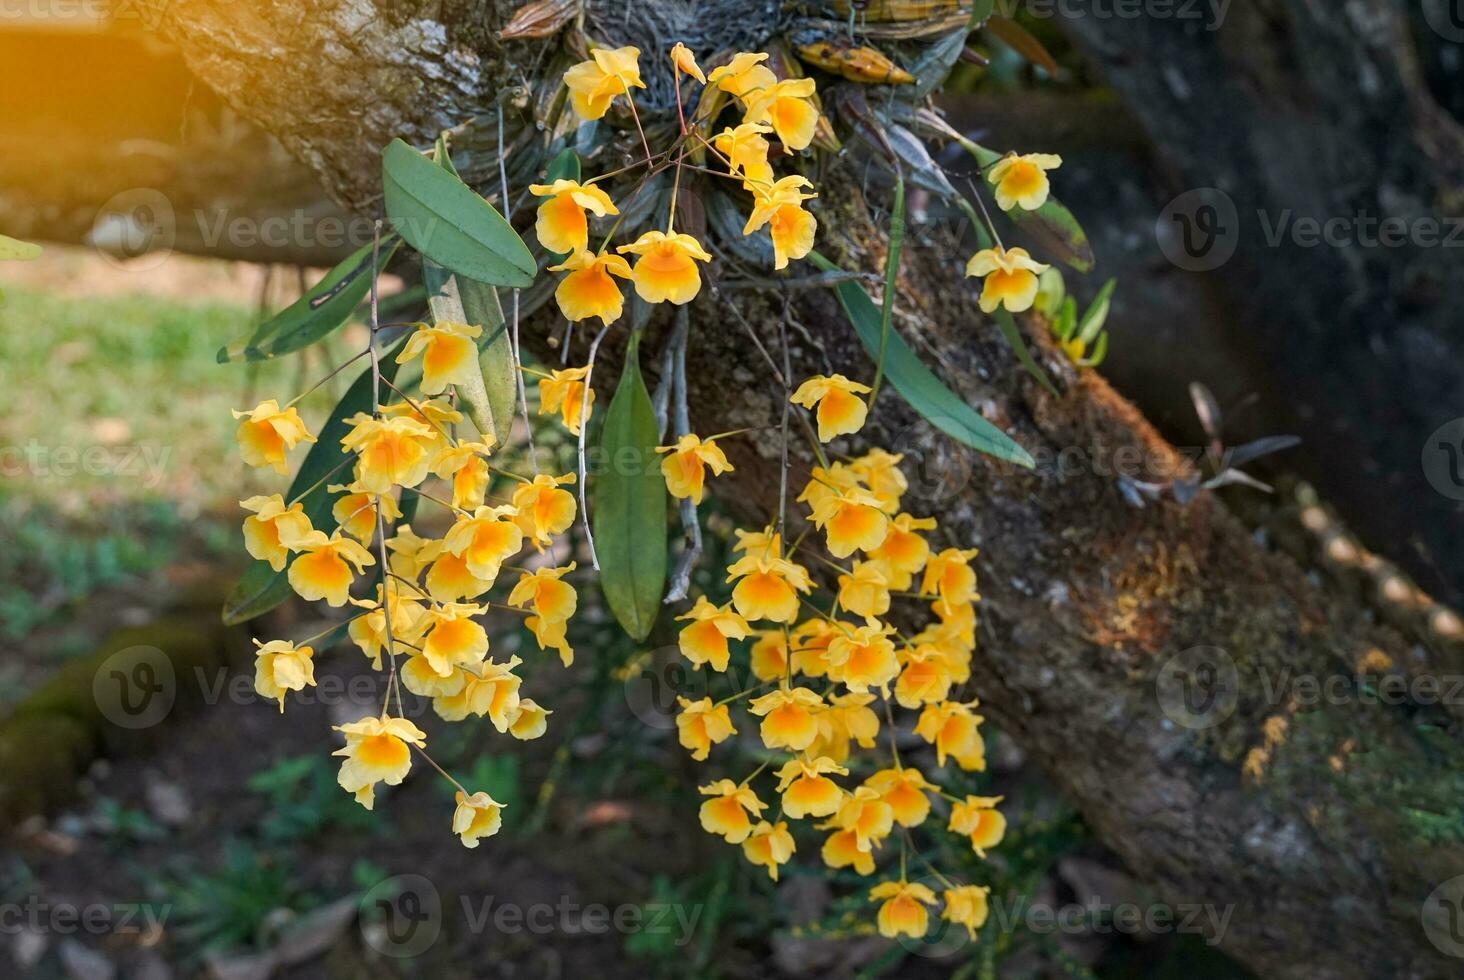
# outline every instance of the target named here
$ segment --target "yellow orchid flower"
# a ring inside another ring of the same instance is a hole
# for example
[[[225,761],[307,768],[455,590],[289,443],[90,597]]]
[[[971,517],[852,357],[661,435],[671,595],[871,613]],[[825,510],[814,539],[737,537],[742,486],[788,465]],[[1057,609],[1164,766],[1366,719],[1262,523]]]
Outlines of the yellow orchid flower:
[[[617,49],[591,48],[591,60],[576,64],[564,72],[564,81],[569,91],[571,104],[575,112],[584,119],[591,120],[603,118],[614,98],[623,94],[629,98],[631,88],[646,88],[640,76],[638,64],[639,49],[631,45]]]
[[[937,901],[934,891],[922,884],[902,880],[882,882],[870,890],[869,900],[882,902],[877,914],[878,930],[882,936],[893,939],[903,935],[918,940],[924,937],[928,927],[929,915],[926,905],[934,905]]]
[[[987,179],[995,188],[994,193],[999,207],[1006,212],[1015,207],[1030,211],[1040,208],[1049,199],[1050,185],[1046,172],[1061,167],[1062,157],[1052,154],[1023,154],[1009,153],[989,169]]]
[[[347,791],[354,794],[357,802],[370,811],[374,806],[374,783],[381,782],[390,785],[399,785],[410,770],[410,745],[425,747],[425,734],[406,718],[370,717],[334,728],[346,736],[346,745],[332,754],[345,757],[338,775],[338,784]]]
[[[776,75],[768,68],[760,63],[769,59],[768,53],[741,52],[735,55],[728,64],[713,69],[707,76],[708,83],[716,85],[733,97],[742,98],[750,91],[771,86],[777,82]]]
[[[968,838],[976,854],[984,859],[986,850],[999,844],[1004,836],[1007,824],[1006,818],[995,807],[1004,797],[979,797],[969,794],[963,801],[952,805],[948,828],[951,832]]]
[[[833,814],[842,802],[843,791],[827,774],[848,775],[848,770],[828,757],[808,758],[792,758],[778,770],[778,791],[782,794],[783,812],[797,820],[806,816],[823,817]]]
[[[796,845],[783,820],[771,825],[768,821],[760,821],[742,843],[744,854],[751,863],[767,867],[771,880],[778,881],[779,866],[788,862],[796,850]]]
[[[676,718],[680,745],[692,751],[693,761],[704,761],[708,758],[711,746],[720,743],[735,733],[727,704],[714,705],[710,698],[704,698],[694,702],[682,697],[677,698],[681,709]]]
[[[495,835],[501,828],[504,805],[494,800],[487,792],[479,791],[469,796],[460,790],[455,795],[456,806],[452,821],[452,831],[459,836],[464,846],[468,848],[477,848],[480,839]]]
[[[734,469],[714,439],[703,441],[693,433],[680,437],[675,445],[657,447],[656,452],[669,454],[660,464],[670,494],[677,498],[688,498],[698,506],[703,501],[706,471],[709,467],[713,475],[717,476]]]
[[[702,84],[707,84],[707,78],[697,63],[693,54],[683,43],[678,42],[670,49],[670,58],[677,71],[695,78]]]
[[[286,453],[301,442],[316,442],[315,437],[311,435],[294,407],[280,409],[276,400],[270,399],[261,402],[248,412],[233,411],[234,419],[246,419],[238,428],[236,435],[242,458],[246,464],[255,467],[269,466],[282,475],[287,473]]]
[[[760,727],[760,736],[767,749],[786,748],[797,753],[807,749],[818,735],[817,714],[825,707],[822,698],[812,690],[802,687],[790,688],[785,681],[778,689],[750,701],[749,712],[763,718]]]
[[[556,477],[542,472],[530,482],[517,484],[511,499],[517,524],[539,551],[552,542],[552,536],[562,533],[572,525],[576,514],[576,500],[569,491],[558,489],[562,485],[573,485],[576,481],[576,475],[571,473]]]
[[[567,430],[576,436],[580,434],[583,421],[582,412],[588,414],[593,405],[595,395],[593,389],[589,389],[587,400],[585,381],[590,369],[586,367],[552,370],[548,378],[541,378],[538,382],[540,400],[539,415],[559,413]]]
[[[754,198],[754,208],[743,230],[743,235],[750,235],[765,225],[769,226],[775,254],[775,268],[780,270],[786,267],[791,259],[802,259],[812,250],[818,221],[800,205],[816,196],[801,189],[813,185],[799,174],[782,178],[771,184],[748,184]]]
[[[1007,250],[999,246],[977,252],[968,262],[965,273],[966,277],[984,277],[984,285],[979,304],[983,312],[990,313],[1002,305],[1011,313],[1021,313],[1031,308],[1037,296],[1039,274],[1047,270],[1050,266],[1034,261],[1025,249],[1018,247]]]
[[[856,432],[862,427],[866,419],[868,407],[857,395],[871,392],[869,386],[852,381],[841,374],[829,376],[818,375],[804,381],[790,398],[793,403],[816,412],[819,440],[825,443],[840,435]]]
[[[285,567],[290,549],[313,530],[309,517],[304,512],[302,503],[297,502],[286,507],[280,494],[252,496],[240,502],[242,508],[253,513],[243,521],[243,535],[246,549],[252,557],[269,563],[276,572]]]
[[[435,429],[426,422],[404,415],[378,419],[364,413],[359,413],[345,421],[353,427],[340,442],[344,450],[357,453],[355,481],[364,491],[374,494],[387,494],[394,485],[414,488],[426,478],[436,446]]]
[[[728,843],[737,844],[745,840],[753,830],[749,815],[757,816],[765,809],[765,805],[748,785],[735,783],[729,779],[721,779],[698,788],[699,794],[712,797],[701,805],[699,815],[701,825],[707,832],[722,836]]]
[[[605,191],[591,184],[585,185],[571,179],[557,179],[551,185],[531,184],[528,189],[534,196],[548,198],[538,206],[535,229],[539,242],[547,251],[558,254],[579,252],[588,248],[588,221],[586,212],[592,212],[598,217],[620,213]]]
[[[638,258],[632,270],[632,278],[638,295],[648,303],[670,302],[679,305],[687,303],[697,295],[702,284],[696,261],[710,261],[711,257],[693,236],[682,233],[669,233],[653,230],[644,233],[634,243],[617,247],[617,252],[636,254]]]
[[[727,639],[744,639],[750,630],[745,618],[733,611],[731,604],[720,607],[713,604],[704,596],[699,596],[692,609],[677,617],[677,621],[691,621],[691,625],[684,628],[679,632],[678,645],[681,653],[697,668],[708,663],[714,671],[726,671],[730,655]]]
[[[782,80],[750,92],[746,96],[746,122],[770,124],[785,147],[792,152],[802,151],[813,141],[820,113],[811,101],[816,89],[816,83],[810,78]]]
[[[296,647],[291,641],[278,640],[262,643],[255,638],[256,654],[255,690],[263,697],[278,700],[280,712],[284,711],[284,696],[287,691],[303,689],[316,684],[313,671],[313,649],[309,646]]]
[[[434,325],[422,324],[412,334],[395,360],[401,365],[422,355],[423,361],[423,374],[420,386],[424,394],[433,395],[441,393],[450,385],[464,384],[481,375],[478,358],[479,354],[475,339],[482,334],[482,327],[442,320]]]
[[[548,268],[550,272],[569,271],[555,289],[555,298],[561,312],[568,320],[577,321],[598,316],[606,326],[619,319],[623,311],[624,297],[619,287],[611,277],[632,278],[631,268],[624,258],[610,253],[594,254],[584,249],[568,257],[563,263]]]
[[[970,939],[975,940],[978,932],[987,920],[989,912],[989,887],[973,885],[961,885],[945,890],[943,894],[944,908],[941,914],[942,919],[966,927]]]
[[[323,531],[313,530],[298,540],[296,548],[300,553],[289,566],[288,581],[297,594],[308,601],[324,599],[331,606],[338,607],[346,604],[354,578],[351,567],[355,566],[355,574],[361,574],[366,566],[375,565],[375,559],[359,542],[338,532],[328,538]]]

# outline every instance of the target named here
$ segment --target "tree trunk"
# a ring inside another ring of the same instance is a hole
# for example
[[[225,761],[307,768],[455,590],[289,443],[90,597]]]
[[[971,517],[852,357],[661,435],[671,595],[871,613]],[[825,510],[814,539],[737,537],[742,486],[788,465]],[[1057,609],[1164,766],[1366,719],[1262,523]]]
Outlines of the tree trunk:
[[[912,472],[911,507],[939,514],[946,543],[981,547],[983,627],[973,672],[985,711],[1057,780],[1103,840],[1172,902],[1234,908],[1222,947],[1264,975],[1295,978],[1444,976],[1451,962],[1426,936],[1420,909],[1435,886],[1464,871],[1460,783],[1464,758],[1446,715],[1415,704],[1380,704],[1359,694],[1358,672],[1408,677],[1439,667],[1375,621],[1363,605],[1323,589],[1289,559],[1269,551],[1211,495],[1136,508],[1121,494],[1113,472],[1136,462],[1158,471],[1185,472],[1185,463],[1096,373],[1075,374],[1036,330],[1032,341],[1063,392],[1054,398],[1030,381],[975,305],[972,289],[959,278],[957,243],[932,231],[929,247],[906,249],[894,325],[956,391],[1035,454],[1039,465],[1029,472],[956,450],[890,392],[882,397],[867,437],[905,453]],[[262,7],[223,0],[171,0],[161,22],[200,77],[312,167],[342,204],[375,215],[379,148],[396,135],[423,145],[444,128],[487,111],[513,65],[542,66],[543,50],[525,45],[505,50],[492,36],[505,11],[470,0],[399,3],[384,9],[333,0],[297,0]],[[709,289],[695,303],[688,365],[694,421],[699,431],[769,425],[781,410],[768,367]],[[868,217],[854,160],[832,160],[821,182],[820,247],[853,268],[880,268],[883,231]],[[871,370],[831,295],[807,290],[793,294],[795,377],[832,368],[863,377]],[[776,453],[741,447],[732,499],[758,525],[776,508]],[[782,300],[737,291],[738,308],[774,352]],[[1339,682],[1337,702],[1309,706],[1287,683],[1302,677]],[[525,341],[546,351],[549,324],[529,322]],[[744,28],[736,46],[761,46]],[[1219,682],[1203,685],[1206,658]]]
[[[1435,100],[1415,52],[1413,36],[1426,40],[1425,52],[1464,38],[1464,27],[1449,22],[1450,0],[1391,0],[1243,0],[1231,3],[1217,25],[1210,4],[1187,4],[1196,17],[1117,17],[1103,0],[1076,0],[1056,23],[1096,62],[1143,124],[1175,175],[1175,192],[1212,187],[1224,192],[1234,210],[1220,215],[1213,251],[1180,263],[1220,279],[1234,307],[1238,346],[1249,349],[1262,387],[1287,394],[1288,427],[1318,448],[1305,475],[1344,510],[1365,537],[1452,603],[1464,602],[1464,528],[1459,500],[1431,486],[1419,457],[1447,452],[1432,444],[1435,430],[1464,413],[1464,325],[1456,300],[1464,286],[1464,210],[1464,128]],[[1213,198],[1192,195],[1158,218],[1177,256],[1184,222],[1199,230],[1197,211]],[[1234,247],[1234,258],[1215,266]]]

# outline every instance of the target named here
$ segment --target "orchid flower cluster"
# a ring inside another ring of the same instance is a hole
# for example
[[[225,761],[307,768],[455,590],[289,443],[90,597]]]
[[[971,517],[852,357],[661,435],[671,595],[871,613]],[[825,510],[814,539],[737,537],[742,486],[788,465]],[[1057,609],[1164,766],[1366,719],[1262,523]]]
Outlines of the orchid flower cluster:
[[[575,520],[576,501],[561,485],[574,482],[575,475],[522,477],[491,465],[492,442],[459,440],[453,433],[464,416],[439,395],[464,377],[468,359],[477,357],[471,327],[418,325],[397,358],[403,362],[422,358],[421,401],[391,387],[401,399],[345,420],[352,427],[340,442],[354,479],[329,487],[337,529],[329,535],[313,527],[300,498],[286,503],[278,493],[247,498],[243,534],[248,553],[282,572],[301,599],[361,609],[348,622],[348,636],[377,671],[387,656],[388,681],[381,715],[337,726],[346,739],[338,781],[364,808],[373,809],[376,784],[399,785],[410,771],[412,748],[442,772],[426,753],[425,735],[403,713],[401,688],[428,699],[446,722],[486,716],[498,731],[526,741],[544,735],[550,711],[520,693],[519,658],[492,659],[487,631],[477,620],[491,607],[520,613],[542,649],[557,652],[566,668],[574,659],[565,628],[577,605],[576,591],[564,578],[576,563],[557,566],[544,555]],[[286,473],[286,453],[300,442],[315,442],[295,408],[269,400],[244,414],[236,436],[245,463]],[[274,641],[257,643],[255,689],[284,708],[287,693],[315,685],[313,648],[307,642]],[[467,848],[499,831],[503,806],[484,791],[470,793],[444,772],[457,790],[452,827]],[[454,522],[440,539],[422,538],[402,517],[399,495],[408,491],[450,510]],[[373,566],[383,571],[369,600],[352,597],[352,587]],[[507,501],[489,495],[494,470],[517,481]],[[502,603],[486,600],[505,568],[517,577]],[[451,499],[433,496],[422,486],[430,474],[449,483]],[[532,568],[511,563],[528,544],[540,553]]]
[[[761,531],[738,531],[730,602],[718,606],[703,594],[680,619],[679,650],[696,669],[727,672],[732,642],[748,640],[753,686],[722,701],[679,699],[678,740],[699,763],[740,730],[755,727],[770,760],[740,781],[719,777],[701,786],[700,823],[777,878],[797,849],[788,821],[814,820],[824,865],[869,876],[898,850],[899,874],[869,889],[882,935],[923,937],[931,908],[975,934],[987,917],[987,887],[957,883],[932,867],[944,895],[907,876],[914,832],[939,811],[944,825],[983,858],[1006,834],[998,797],[946,794],[936,776],[949,765],[977,773],[986,767],[978,701],[964,694],[975,646],[976,551],[931,546],[937,520],[902,509],[908,486],[897,456],[879,448],[831,460],[824,446],[864,427],[871,387],[837,374],[808,378],[789,393],[818,462],[796,502],[807,507],[806,529],[789,543],[783,514]],[[414,325],[396,360],[421,363],[420,393],[411,397],[379,374],[373,319],[373,411],[349,418],[340,445],[352,477],[330,486],[336,531],[314,529],[300,497],[287,502],[277,493],[242,500],[246,550],[284,575],[300,598],[359,609],[349,621],[348,637],[389,681],[381,715],[342,725],[340,785],[370,810],[377,784],[398,785],[410,771],[413,749],[451,780],[426,752],[426,735],[404,716],[401,689],[429,699],[440,718],[487,717],[499,732],[529,740],[546,732],[549,710],[520,695],[519,657],[493,660],[481,618],[490,607],[522,614],[540,649],[573,662],[565,631],[578,599],[555,549],[576,518],[575,473],[518,475],[495,464],[493,435],[461,440],[455,388],[472,378],[481,327],[447,322]],[[563,74],[569,104],[585,120],[601,119],[622,99],[641,136],[645,160],[597,178],[534,184],[536,238],[557,260],[556,304],[570,322],[599,318],[606,330],[624,313],[623,279],[645,303],[685,305],[701,292],[700,268],[713,257],[694,236],[676,228],[676,195],[684,168],[739,182],[751,199],[743,235],[769,230],[776,270],[810,254],[817,230],[811,181],[799,174],[778,176],[773,163],[810,147],[822,123],[813,79],[777,77],[763,53],[740,53],[707,74],[679,43],[669,53],[681,127],[673,146],[652,153],[632,93],[643,88],[637,48],[598,49]],[[315,439],[295,407],[268,400],[235,417],[244,462],[286,474],[286,453]],[[1031,308],[1044,265],[998,242],[972,256],[966,275],[983,277],[982,310]],[[688,433],[658,450],[668,493],[699,505],[709,480],[733,469],[717,440]],[[287,694],[315,684],[312,642],[257,641],[256,689],[284,709]],[[538,379],[539,409],[583,440],[595,400],[589,365],[552,370]],[[1055,155],[1010,155],[988,168],[1000,208],[1034,210],[1045,204]],[[610,248],[630,204],[655,173],[675,170],[666,226]],[[452,827],[468,848],[499,831],[503,804],[452,781],[457,790]],[[439,538],[421,538],[402,517],[407,492],[448,509],[453,522]],[[933,768],[902,756],[896,740],[901,713],[935,758]],[[601,184],[640,166],[646,174],[618,205]],[[837,584],[828,601],[818,602],[809,559],[828,567]],[[592,251],[591,218],[616,220]],[[505,570],[516,578],[500,602],[487,599]],[[732,107],[742,120],[713,134],[713,122]],[[681,89],[688,79],[703,87],[690,111]],[[507,498],[490,493],[495,473],[513,482]],[[352,596],[367,576],[376,578],[370,599]],[[423,488],[430,475],[446,482],[440,497]],[[768,767],[771,786],[753,785]]]
[[[739,53],[728,64],[704,73],[689,50],[679,43],[670,51],[681,125],[680,139],[658,156],[645,145],[647,176],[674,165],[676,179],[664,231],[650,230],[610,251],[619,220],[594,252],[589,251],[589,215],[621,217],[623,212],[597,182],[622,173],[617,171],[584,182],[561,178],[550,184],[531,185],[530,193],[545,200],[538,207],[535,231],[545,250],[567,257],[549,271],[566,273],[554,292],[559,310],[572,322],[598,317],[606,327],[621,317],[625,300],[616,279],[629,279],[639,297],[647,303],[688,304],[701,290],[699,265],[713,258],[693,235],[675,230],[676,195],[683,167],[740,181],[753,200],[743,235],[769,228],[777,270],[807,255],[813,247],[818,221],[802,204],[814,197],[809,179],[797,174],[777,178],[769,159],[772,134],[788,154],[802,151],[813,142],[819,119],[813,79],[778,79],[765,64],[766,53]],[[631,89],[643,88],[637,47],[592,50],[591,59],[568,69],[563,76],[574,112],[588,121],[602,118],[621,96],[640,125]],[[703,127],[722,99],[701,97],[697,115],[687,118],[681,94],[685,77],[741,104],[744,121],[708,139]],[[693,162],[709,153],[725,166],[725,172],[702,167]],[[631,197],[643,192],[647,180],[641,180]],[[555,379],[583,377],[556,371]],[[636,258],[633,267],[624,255]]]
[[[912,830],[927,823],[935,797],[948,802],[947,830],[965,838],[980,857],[1003,838],[1006,824],[995,797],[951,796],[918,766],[902,758],[896,743],[896,712],[915,712],[913,731],[933,748],[937,765],[984,771],[985,751],[977,699],[961,700],[955,692],[969,680],[978,594],[971,550],[933,550],[926,536],[937,520],[904,511],[900,500],[908,488],[899,457],[877,448],[846,462],[821,459],[799,497],[829,557],[821,556],[805,532],[786,549],[779,528],[737,532],[739,558],[726,570],[732,599],[720,607],[702,596],[685,616],[678,648],[695,669],[728,670],[731,641],[748,640],[753,687],[720,701],[679,699],[678,736],[697,762],[707,760],[713,747],[755,723],[762,746],[782,762],[767,762],[741,781],[720,778],[700,787],[702,827],[741,848],[748,861],[766,868],[773,881],[797,849],[788,820],[815,820],[814,829],[826,832],[819,852],[826,866],[870,876],[891,837],[899,835],[900,875],[870,888],[881,935],[924,937],[930,907],[940,903],[942,917],[975,933],[987,918],[987,887],[956,883],[931,867],[946,889],[939,900],[929,887],[906,877]],[[867,415],[867,386],[838,375],[808,379],[792,396],[792,402],[813,412],[820,443],[859,431]],[[798,557],[807,555],[832,569],[838,584],[829,609],[812,602],[813,577]],[[896,600],[928,608],[928,626],[904,633],[890,621]],[[853,759],[857,749],[876,756],[883,728],[888,763]],[[754,780],[773,765],[771,790],[754,788]],[[731,708],[746,699],[746,718],[734,723]],[[768,794],[777,794],[777,811],[769,818]],[[862,780],[849,779],[855,768],[869,772]]]

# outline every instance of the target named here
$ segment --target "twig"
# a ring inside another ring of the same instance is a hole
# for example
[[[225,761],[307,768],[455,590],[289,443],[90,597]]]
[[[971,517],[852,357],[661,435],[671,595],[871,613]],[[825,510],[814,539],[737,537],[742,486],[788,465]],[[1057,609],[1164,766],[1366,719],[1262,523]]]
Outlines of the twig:
[[[376,503],[376,515],[378,546],[378,559],[381,564],[380,597],[390,668],[382,715],[386,714],[393,689],[397,691],[398,715],[404,715],[397,673],[397,656],[391,620],[388,583],[389,557],[387,552],[384,514],[379,497]],[[373,411],[373,417],[380,417],[380,386],[382,378],[377,340],[380,328],[378,286],[379,254],[382,222],[378,218],[374,225],[373,252],[370,289],[371,321],[369,348],[373,381],[371,386]]]
[[[685,549],[672,576],[664,602],[668,604],[683,600],[689,591],[691,576],[702,553],[703,545],[696,503],[688,496],[680,501],[680,516],[685,536]],[[690,315],[686,306],[677,309],[677,321],[670,345],[674,356],[672,375],[675,407],[674,434],[678,438],[691,433],[689,417],[685,357],[688,340]]]
[[[520,290],[516,287],[513,291],[513,308],[510,344],[515,371],[516,386],[525,428],[525,435],[533,473],[536,477],[540,474],[527,401],[526,386],[523,376],[520,352]],[[497,107],[498,161],[502,195],[505,212],[505,220],[511,220],[509,201],[509,187],[506,172],[506,162],[507,150],[504,144],[504,124],[503,109],[501,101]]]
[[[796,290],[826,288],[852,281],[865,282],[880,282],[882,278],[872,273],[838,270],[799,277],[783,278],[778,277],[725,279],[718,283],[719,289],[734,290],[769,290],[773,289]]]
[[[581,515],[592,565],[595,570],[599,570],[598,560],[592,531],[590,526],[586,490],[587,476],[586,453],[586,442],[589,425],[589,399],[593,370],[598,349],[610,326],[604,323],[590,345],[583,388],[577,451],[578,459],[578,491]]]
[[[783,315],[780,322],[780,337],[783,351],[784,383],[782,403],[781,436],[781,458],[778,519],[777,532],[780,542],[785,534],[789,464],[789,418],[791,411],[791,392],[787,382],[791,375],[791,359],[787,333],[787,325],[790,317],[791,297],[786,297],[784,304]]]

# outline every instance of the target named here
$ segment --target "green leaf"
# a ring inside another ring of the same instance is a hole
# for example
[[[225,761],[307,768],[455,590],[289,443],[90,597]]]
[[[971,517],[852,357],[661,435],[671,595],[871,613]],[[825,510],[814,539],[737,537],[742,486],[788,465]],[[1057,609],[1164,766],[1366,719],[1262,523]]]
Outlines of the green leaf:
[[[888,337],[885,371],[891,384],[916,411],[937,427],[959,441],[989,455],[1029,468],[1035,466],[1032,457],[1012,439],[981,416],[941,382],[920,360],[896,332]],[[857,283],[849,280],[834,287],[840,302],[867,352],[873,357],[877,356],[880,340],[881,311]],[[811,252],[807,258],[823,271],[836,271],[838,267],[817,252]]]
[[[1105,325],[1110,310],[1112,297],[1117,284],[1117,279],[1109,279],[1101,289],[1081,319],[1078,330],[1078,337],[1086,345],[1092,342]]]
[[[368,244],[359,249],[331,270],[293,304],[261,324],[247,337],[240,338],[217,352],[218,363],[265,360],[299,350],[323,338],[344,324],[369,292],[372,245]],[[377,271],[384,269],[400,243],[394,237],[381,245]]]
[[[496,290],[491,285],[451,272],[429,259],[423,259],[423,275],[434,322],[450,321],[482,327],[478,341],[480,370],[477,376],[455,386],[464,408],[483,437],[490,438],[498,446],[504,446],[509,438],[517,392],[516,370],[506,322]],[[437,161],[444,170],[456,175],[445,140],[438,138]]]
[[[882,298],[877,366],[870,397],[871,406],[876,401],[884,375],[889,338],[892,331],[892,315],[901,254],[903,249],[905,229],[905,182],[902,172],[896,171],[895,176],[895,189],[889,229],[885,276]]]
[[[1064,298],[1057,317],[1053,323],[1053,330],[1061,340],[1066,341],[1071,339],[1076,329],[1077,323],[1077,314],[1076,299],[1070,295]]]
[[[1032,35],[1019,23],[1006,17],[996,15],[987,17],[986,28],[1014,51],[1030,62],[1044,69],[1050,77],[1055,77],[1058,71],[1056,62],[1040,41]]]
[[[968,29],[976,29],[986,22],[993,14],[995,6],[995,0],[975,0],[972,4],[971,15],[968,25]]]
[[[1050,253],[1080,272],[1089,272],[1094,264],[1094,256],[1087,236],[1075,217],[1055,196],[1049,195],[1048,200],[1038,209],[1031,212],[1016,206],[1005,215],[1033,238],[1040,252]],[[955,139],[977,162],[983,171],[1001,159],[1001,155],[957,134]],[[985,186],[989,186],[983,177],[980,182]]]
[[[1064,278],[1059,268],[1051,266],[1039,276],[1039,289],[1033,307],[1036,312],[1046,318],[1051,319],[1056,315],[1066,294]]]
[[[370,412],[372,405],[372,372],[367,368],[353,383],[332,411],[301,465],[285,499],[288,504],[309,490],[301,503],[314,528],[329,534],[338,526],[332,512],[333,499],[325,488],[332,482],[350,483],[349,459],[339,444],[350,428],[344,420],[360,412]],[[255,561],[250,565],[225,601],[222,614],[225,625],[238,625],[265,613],[288,599],[294,593],[287,579],[288,566],[277,573],[266,561]],[[380,369],[383,377],[393,381],[397,368],[395,355],[405,343],[405,339],[395,347],[382,355]]]
[[[34,260],[42,254],[41,246],[31,243],[0,235],[0,260]]]
[[[427,259],[423,264],[423,275],[429,295],[429,303],[435,323],[447,321],[480,326],[483,332],[478,339],[480,372],[477,376],[455,386],[464,408],[481,434],[492,438],[494,445],[503,446],[508,440],[516,397],[515,368],[506,323],[495,289],[487,284],[452,273]]]
[[[1057,397],[1060,393],[1036,361],[1025,341],[1011,313],[1003,307],[999,307],[993,314],[999,329],[1013,350],[1023,368],[1050,393]]]
[[[572,148],[566,147],[550,161],[546,169],[545,182],[552,185],[556,180],[564,179],[578,182],[581,177],[581,164],[578,156]]]
[[[418,252],[453,272],[494,286],[525,287],[532,283],[537,265],[521,238],[502,215],[450,171],[431,161],[397,138],[383,150],[383,186],[386,214],[399,234]]]
[[[604,471],[594,474],[592,519],[596,550],[600,566],[600,584],[612,613],[631,637],[640,642],[650,633],[661,603],[667,573],[667,492],[655,450],[658,430],[654,408],[638,366],[638,335],[633,334],[626,355],[625,365],[615,393],[605,414],[599,442]]]

